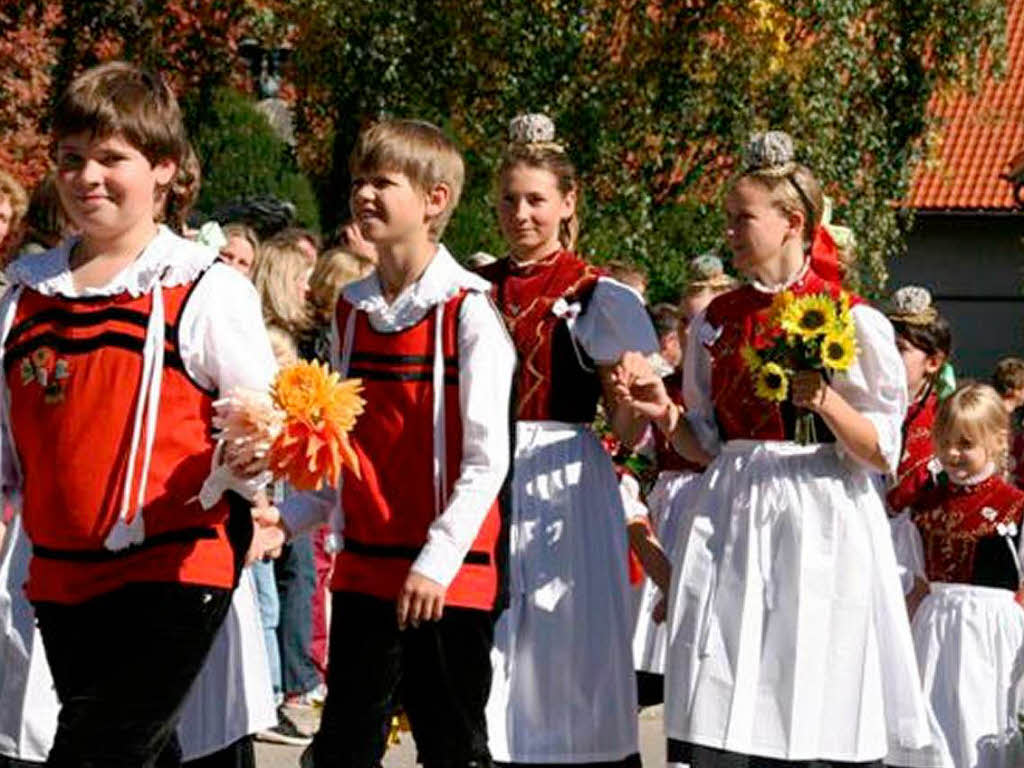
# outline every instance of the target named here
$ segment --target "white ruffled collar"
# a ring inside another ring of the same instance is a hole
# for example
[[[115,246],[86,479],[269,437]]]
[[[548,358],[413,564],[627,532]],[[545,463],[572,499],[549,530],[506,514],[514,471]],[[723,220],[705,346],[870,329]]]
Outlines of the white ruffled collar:
[[[996,473],[997,468],[994,462],[988,462],[980,472],[974,475],[958,480],[954,477],[951,473],[947,472],[947,476],[951,483],[957,486],[964,487],[972,487],[986,481]]]
[[[399,331],[418,323],[430,308],[451,299],[459,290],[464,289],[485,292],[490,289],[490,283],[477,275],[461,267],[443,244],[439,244],[437,251],[418,281],[409,286],[390,304],[384,298],[377,271],[343,289],[343,297],[357,309],[366,312],[374,329],[380,331]]]
[[[105,285],[76,290],[69,267],[70,252],[80,239],[76,237],[66,240],[55,248],[42,253],[28,254],[18,259],[7,268],[6,275],[10,283],[23,285],[45,295],[58,295],[71,298],[110,296],[126,292],[135,297],[149,293],[158,282],[165,287],[172,287],[192,282],[219,257],[216,250],[180,237],[161,224],[156,234],[139,256]]]

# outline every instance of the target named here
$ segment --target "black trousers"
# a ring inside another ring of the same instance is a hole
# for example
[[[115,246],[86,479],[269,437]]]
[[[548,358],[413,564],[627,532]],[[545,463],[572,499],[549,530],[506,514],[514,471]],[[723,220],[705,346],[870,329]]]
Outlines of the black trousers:
[[[490,765],[485,714],[491,679],[490,651],[493,644],[494,615],[490,612],[446,607],[441,621],[423,623],[417,628],[398,630],[395,603],[355,593],[338,592],[333,595],[327,680],[328,693],[319,730],[309,748],[316,768],[371,768],[379,763],[385,750],[389,720],[396,706],[404,707],[418,751],[418,761],[428,768]]]
[[[882,768],[882,761],[858,762],[854,763],[822,760],[802,761],[788,761],[741,754],[690,743],[669,739],[667,746],[667,762],[671,763],[676,762],[689,763],[691,768],[877,768]]]
[[[175,732],[181,706],[202,665],[230,605],[232,590],[171,583],[135,583],[77,605],[38,603],[34,607],[60,704],[56,736],[46,765],[83,768],[143,768],[179,765],[181,756]]]

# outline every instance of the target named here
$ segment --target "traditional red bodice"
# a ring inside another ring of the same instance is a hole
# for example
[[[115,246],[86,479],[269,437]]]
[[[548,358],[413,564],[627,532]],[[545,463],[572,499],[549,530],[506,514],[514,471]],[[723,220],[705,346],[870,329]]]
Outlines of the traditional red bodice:
[[[962,486],[951,483],[933,484],[918,497],[913,518],[921,533],[924,547],[927,578],[932,581],[998,586],[1016,589],[1018,577],[1006,536],[1018,541],[1024,502],[1024,493],[994,474],[980,483]]]
[[[568,251],[560,251],[538,261],[525,265],[518,265],[508,257],[481,269],[478,273],[493,284],[494,298],[515,345],[519,361],[515,379],[516,417],[521,420],[549,420],[582,423],[592,423],[601,390],[594,363],[570,336],[566,313],[556,314],[556,303],[563,300],[559,307],[578,304],[578,313],[585,311],[601,274],[599,270]]]
[[[790,403],[773,403],[757,396],[752,378],[740,350],[754,341],[757,327],[766,323],[773,295],[746,285],[714,299],[706,311],[706,320],[711,332],[707,338],[695,338],[693,343],[703,343],[711,355],[711,393],[721,439],[785,440],[793,438],[796,410]],[[839,286],[822,278],[809,269],[806,275],[787,289],[797,296],[822,293],[838,296]],[[817,426],[819,437],[828,433],[822,422]],[[863,303],[863,299],[851,295],[851,306]]]
[[[656,466],[659,471],[681,471],[702,472],[704,467],[686,459],[678,453],[660,429],[654,429],[654,435]],[[678,405],[684,406],[681,374],[677,371],[662,379],[669,398]]]
[[[939,402],[935,393],[929,393],[926,397],[914,403],[908,411],[903,427],[903,450],[894,483],[887,495],[888,510],[893,514],[897,514],[907,507],[912,506],[916,497],[929,485],[932,475],[929,465],[935,457],[931,432]]]

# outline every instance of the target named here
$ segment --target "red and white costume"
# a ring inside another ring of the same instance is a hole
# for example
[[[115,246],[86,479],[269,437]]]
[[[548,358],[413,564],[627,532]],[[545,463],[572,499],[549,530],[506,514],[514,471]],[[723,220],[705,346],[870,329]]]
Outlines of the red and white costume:
[[[650,354],[657,349],[657,339],[638,295],[569,252],[558,252],[525,266],[504,258],[480,271],[495,284],[495,298],[521,359],[516,374],[516,449],[511,506],[510,605],[497,622],[493,655],[493,680],[487,715],[490,750],[495,761],[582,763],[621,761],[637,753],[636,687],[631,648],[632,619],[627,569],[625,514],[613,463],[590,428],[602,389],[595,366],[615,364],[628,349]]]
[[[753,339],[755,317],[769,308],[775,290],[749,284],[717,298],[695,322],[684,365],[686,417],[707,451],[716,457],[702,477],[696,500],[681,529],[669,607],[669,648],[666,666],[666,731],[670,740],[781,760],[876,761],[889,756],[895,763],[931,743],[926,703],[921,692],[883,499],[872,476],[877,471],[849,454],[820,421],[816,433],[827,442],[803,446],[793,441],[796,410],[788,402],[777,405],[758,398],[740,350]],[[857,299],[852,309],[859,355],[849,369],[832,377],[831,387],[876,427],[881,455],[894,470],[900,453],[900,431],[907,401],[905,376],[888,319]],[[805,266],[785,287],[798,296],[833,291],[834,287]]]
[[[383,297],[377,273],[344,288],[336,316],[336,358],[341,374],[363,379],[366,406],[352,434],[352,444],[359,458],[361,478],[345,469],[339,489],[289,497],[280,508],[290,532],[297,532],[329,519],[341,546],[335,564],[331,591],[351,591],[388,600],[396,599],[410,569],[448,587],[445,604],[491,611],[501,598],[501,521],[497,497],[509,466],[508,399],[515,359],[513,348],[488,297],[489,283],[460,267],[442,244],[421,277],[389,305]]]
[[[234,556],[226,535],[227,503],[222,501],[204,510],[195,499],[212,468],[211,413],[215,396],[236,386],[266,390],[276,367],[262,328],[258,299],[251,285],[226,266],[215,264],[216,252],[181,238],[162,227],[137,259],[103,287],[76,291],[68,266],[72,240],[53,250],[17,261],[7,272],[13,285],[0,303],[3,346],[3,445],[0,458],[5,493],[19,500],[21,514],[11,527],[0,563],[0,698],[9,705],[0,709],[0,754],[31,760],[45,759],[55,730],[57,705],[29,599],[76,604],[136,581],[165,581],[231,588],[234,581]],[[257,610],[246,571],[231,610],[196,686],[208,692],[189,706],[202,708],[202,734],[181,727],[182,747],[191,758],[214,751],[276,721]],[[139,548],[116,558],[97,556],[125,545],[110,533],[116,529]]]
[[[1024,746],[1017,718],[1024,712],[1024,609],[1013,599],[1022,582],[1019,545],[1024,505],[1024,493],[999,477],[990,466],[983,475],[963,484],[939,482],[924,490],[914,502],[913,520],[918,530],[924,572],[917,575],[930,581],[930,593],[916,611],[912,626],[921,677],[956,768],[1011,768],[1024,764]]]
[[[923,570],[923,563],[920,559],[920,548],[916,545],[917,533],[911,518],[911,508],[920,494],[930,486],[941,469],[941,465],[935,455],[932,437],[932,427],[938,407],[938,398],[932,390],[910,406],[903,427],[903,448],[899,466],[891,481],[886,497],[895,550],[904,592],[908,593],[914,588],[914,574]]]

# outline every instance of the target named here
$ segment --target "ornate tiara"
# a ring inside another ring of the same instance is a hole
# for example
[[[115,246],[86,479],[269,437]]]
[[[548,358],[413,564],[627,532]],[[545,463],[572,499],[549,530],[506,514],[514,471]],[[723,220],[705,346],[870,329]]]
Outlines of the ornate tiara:
[[[795,162],[795,154],[793,141],[789,134],[782,131],[769,131],[752,134],[746,148],[745,165],[748,170],[780,167]]]
[[[564,146],[555,140],[556,134],[554,122],[547,115],[540,113],[519,114],[511,120],[509,126],[509,142],[513,145],[523,145],[559,151],[564,151]]]
[[[930,325],[939,315],[934,305],[930,292],[924,287],[911,285],[902,287],[893,293],[890,303],[891,307],[887,315],[892,320],[903,322],[912,325]]]

